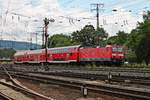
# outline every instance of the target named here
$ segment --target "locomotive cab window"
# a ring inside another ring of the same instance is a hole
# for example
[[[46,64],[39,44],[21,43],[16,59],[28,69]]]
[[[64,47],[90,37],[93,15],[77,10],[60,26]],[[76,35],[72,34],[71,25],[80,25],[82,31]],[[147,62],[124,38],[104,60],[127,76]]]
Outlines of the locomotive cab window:
[[[117,48],[115,47],[113,47],[112,50],[113,52],[117,52]]]
[[[123,48],[118,48],[118,52],[122,52],[123,50]]]
[[[114,52],[122,52],[123,50],[124,49],[120,47],[116,48],[118,47],[113,47],[112,50]]]

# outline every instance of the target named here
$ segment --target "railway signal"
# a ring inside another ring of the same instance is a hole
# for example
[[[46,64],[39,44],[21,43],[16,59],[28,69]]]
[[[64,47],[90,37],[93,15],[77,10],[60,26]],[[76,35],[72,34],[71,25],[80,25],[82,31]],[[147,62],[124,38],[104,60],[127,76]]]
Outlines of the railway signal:
[[[49,36],[47,32],[48,30],[49,19],[47,18],[44,19],[45,31],[45,52],[46,62],[47,64],[47,54],[48,42],[48,36]]]
[[[44,20],[44,24],[45,26],[44,27],[45,31],[44,29],[45,35],[45,52],[46,62],[47,64],[47,54],[48,42],[48,35],[49,37],[48,32],[48,28],[49,22],[54,22],[55,20],[51,18],[52,19],[45,18]]]

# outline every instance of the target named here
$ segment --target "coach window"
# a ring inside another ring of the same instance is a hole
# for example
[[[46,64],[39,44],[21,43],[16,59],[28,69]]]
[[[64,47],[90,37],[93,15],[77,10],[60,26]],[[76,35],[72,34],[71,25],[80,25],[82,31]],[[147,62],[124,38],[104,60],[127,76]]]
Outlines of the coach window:
[[[117,48],[115,47],[113,47],[112,50],[113,52],[117,52]]]
[[[123,48],[118,48],[118,52],[122,52],[123,50]]]
[[[70,55],[71,54],[66,54],[67,59]]]

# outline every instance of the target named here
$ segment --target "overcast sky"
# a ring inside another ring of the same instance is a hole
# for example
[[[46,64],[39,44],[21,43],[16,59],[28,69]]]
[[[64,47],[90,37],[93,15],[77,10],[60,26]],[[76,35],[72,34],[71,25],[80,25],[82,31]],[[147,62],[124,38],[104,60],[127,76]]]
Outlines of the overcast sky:
[[[109,37],[110,36],[114,35],[120,30],[130,33],[129,32],[136,27],[138,21],[142,21],[142,17],[143,11],[150,10],[150,0],[0,0],[0,30],[1,34],[0,38],[3,39],[11,40],[26,41],[31,41],[31,37],[32,37],[32,41],[35,42],[35,35],[34,33],[38,32],[38,42],[41,43],[41,34],[43,34],[38,31],[42,31],[41,27],[43,26],[43,19],[46,17],[51,18],[55,20],[55,22],[49,24],[49,33],[50,35],[54,34],[63,33],[68,34],[74,31],[79,30],[85,26],[87,24],[91,24],[95,26],[96,26],[96,13],[95,11],[91,12],[90,8],[95,8],[90,4],[95,3],[102,3],[105,5],[104,6],[100,12],[100,25],[109,33]],[[117,10],[116,12],[111,11],[114,9],[118,9]]]

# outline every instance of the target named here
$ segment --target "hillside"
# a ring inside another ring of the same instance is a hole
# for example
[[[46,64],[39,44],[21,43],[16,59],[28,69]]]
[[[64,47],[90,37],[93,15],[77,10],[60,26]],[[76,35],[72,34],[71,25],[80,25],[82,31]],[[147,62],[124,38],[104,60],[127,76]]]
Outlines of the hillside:
[[[17,50],[23,50],[32,49],[41,48],[41,45],[37,45],[33,43],[32,42],[32,46],[31,43],[27,42],[11,41],[9,40],[0,40],[0,48],[13,48]]]

